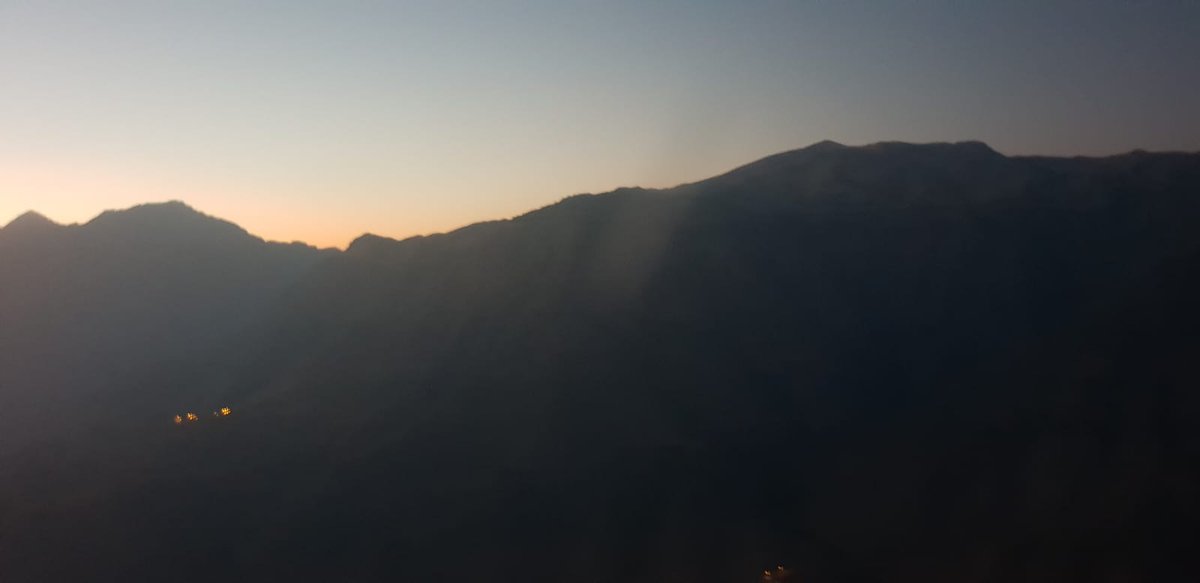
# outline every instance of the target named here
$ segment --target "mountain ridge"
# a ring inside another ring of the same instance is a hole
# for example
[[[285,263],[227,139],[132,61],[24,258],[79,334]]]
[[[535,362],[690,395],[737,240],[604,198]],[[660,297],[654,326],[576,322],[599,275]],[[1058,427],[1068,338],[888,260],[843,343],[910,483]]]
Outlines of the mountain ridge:
[[[1199,486],[1195,350],[1200,288],[1200,155],[1137,154],[1097,159],[1002,157],[975,145],[844,147],[827,144],[692,185],[571,196],[520,216],[402,241],[366,234],[344,253],[274,245],[201,219],[200,238],[157,227],[140,239],[99,236],[75,226],[45,244],[0,246],[0,483],[0,571],[15,581],[177,579],[397,580],[560,581],[567,572],[602,581],[735,583],[782,564],[810,581],[963,581],[989,574],[997,580],[1173,580],[1200,567],[1180,527],[1200,523],[1193,493]]]
[[[57,223],[34,211],[30,210],[20,215],[5,225],[0,227],[0,240],[42,236],[67,227]]]
[[[724,182],[752,179],[755,174],[777,172],[786,167],[812,163],[815,156],[819,161],[845,163],[847,158],[867,154],[893,155],[897,153],[912,153],[929,157],[955,156],[956,163],[1014,161],[1026,160],[1035,161],[1122,162],[1135,163],[1140,160],[1200,156],[1198,152],[1150,152],[1139,150],[1105,156],[1080,156],[1068,157],[1033,155],[1008,156],[998,152],[984,142],[972,140],[949,142],[916,143],[893,141],[878,142],[857,146],[847,146],[831,140],[823,140],[807,146],[767,156],[705,179],[669,188],[649,189],[637,187],[624,187],[605,192],[574,195],[507,219],[487,220],[433,235],[444,235],[483,224],[519,219],[558,206],[574,198],[639,193],[688,192],[721,188]],[[184,221],[195,224],[206,218],[213,230],[224,229],[229,232],[239,231],[251,237],[261,239],[232,222],[203,213],[178,200],[157,203],[145,203],[124,209],[104,211],[80,226],[107,226],[115,222],[142,221],[143,225],[163,220]],[[412,236],[400,239],[373,233],[364,233],[348,243],[346,251],[361,239],[376,248],[386,241],[398,243],[422,237]],[[8,224],[18,226],[25,222],[62,226],[33,211],[28,211]],[[302,241],[267,241],[274,244],[314,246]],[[827,168],[817,168],[822,172],[828,172]]]

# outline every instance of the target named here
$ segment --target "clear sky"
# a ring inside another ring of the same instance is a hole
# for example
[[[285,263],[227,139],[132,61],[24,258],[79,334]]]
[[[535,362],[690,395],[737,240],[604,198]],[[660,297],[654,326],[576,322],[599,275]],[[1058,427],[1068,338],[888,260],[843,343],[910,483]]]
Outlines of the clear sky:
[[[446,230],[480,220],[508,217],[575,193],[605,191],[621,185],[667,186],[703,178],[766,155],[828,138],[852,145],[884,140],[927,141],[979,139],[1008,154],[1109,154],[1135,149],[1200,150],[1200,1],[1118,2],[798,1],[706,0],[405,2],[85,1],[72,2],[0,0],[0,224],[31,208],[61,222],[85,221],[105,209],[176,198],[270,239],[340,246],[366,231],[397,237]]]

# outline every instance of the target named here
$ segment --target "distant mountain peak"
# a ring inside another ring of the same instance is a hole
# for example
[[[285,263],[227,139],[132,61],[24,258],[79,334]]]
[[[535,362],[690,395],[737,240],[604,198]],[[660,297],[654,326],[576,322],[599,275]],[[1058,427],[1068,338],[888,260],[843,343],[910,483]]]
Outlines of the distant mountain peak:
[[[347,253],[368,253],[376,252],[382,249],[389,249],[394,248],[399,241],[395,239],[370,233],[365,233],[352,241],[346,249]]]
[[[106,210],[92,220],[89,224],[114,220],[134,220],[151,219],[156,220],[185,219],[189,220],[202,219],[214,221],[222,221],[198,211],[179,200],[170,200],[172,201],[140,204],[127,209],[115,210]]]
[[[7,224],[3,229],[14,228],[27,228],[32,227],[34,228],[45,227],[62,226],[35,211],[30,210],[17,217]]]
[[[34,211],[27,211],[10,222],[0,229],[0,232],[7,236],[34,234],[52,231],[63,227],[63,226]]]
[[[163,240],[231,240],[258,239],[234,223],[205,214],[178,200],[164,202],[143,204],[122,210],[106,210],[83,226],[89,230],[136,237],[143,236]]]
[[[1005,157],[984,142],[975,140],[948,142],[916,143],[897,141],[887,141],[874,143],[859,148],[865,150],[892,152],[906,151],[911,152],[925,152],[931,154],[943,155],[947,153],[981,155],[992,157]]]
[[[106,216],[115,216],[134,217],[141,216],[161,218],[170,217],[192,217],[213,218],[196,210],[182,201],[176,200],[162,202],[141,204],[122,210],[107,210],[100,214],[94,221]]]
[[[816,151],[830,151],[844,149],[849,147],[838,142],[826,139],[815,143],[803,148],[803,151],[815,152]]]

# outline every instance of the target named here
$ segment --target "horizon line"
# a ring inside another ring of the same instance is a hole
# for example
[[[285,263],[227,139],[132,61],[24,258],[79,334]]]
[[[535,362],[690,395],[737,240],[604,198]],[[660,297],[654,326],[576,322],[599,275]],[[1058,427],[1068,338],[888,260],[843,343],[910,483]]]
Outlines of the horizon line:
[[[667,190],[710,180],[770,158],[815,148],[829,148],[862,149],[874,147],[903,145],[912,146],[955,146],[980,145],[1005,158],[1103,159],[1142,153],[1169,155],[1173,154],[1198,155],[1200,151],[1174,150],[1149,150],[1135,148],[1112,154],[1098,155],[1071,155],[1007,154],[999,151],[983,140],[969,140],[922,142],[911,142],[899,140],[884,140],[861,144],[848,145],[829,139],[823,139],[804,146],[769,154],[697,180],[662,187],[620,186],[601,192],[584,192],[562,195],[557,199],[508,217],[478,220],[447,229],[398,236],[386,235],[364,230],[344,244],[324,246],[300,239],[285,240],[268,238],[249,231],[237,221],[205,212],[178,198],[138,203],[125,208],[103,208],[86,221],[61,222],[36,209],[29,209],[19,213],[0,224],[0,231],[26,216],[33,215],[61,227],[80,227],[89,224],[107,213],[125,212],[144,206],[160,206],[179,204],[202,216],[232,224],[250,235],[267,243],[287,245],[301,244],[315,249],[345,251],[356,241],[365,237],[377,237],[396,241],[447,234],[478,224],[509,220],[551,206],[574,196],[603,194],[629,188],[648,190]]]

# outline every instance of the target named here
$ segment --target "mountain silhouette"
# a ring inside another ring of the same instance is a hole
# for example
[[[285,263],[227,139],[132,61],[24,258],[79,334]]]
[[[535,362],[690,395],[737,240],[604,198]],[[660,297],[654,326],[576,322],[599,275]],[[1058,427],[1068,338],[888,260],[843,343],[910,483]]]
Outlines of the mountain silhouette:
[[[137,389],[165,370],[178,371],[183,364],[220,358],[230,340],[249,328],[269,309],[270,303],[323,255],[313,248],[264,242],[228,222],[208,217],[178,202],[137,206],[125,211],[109,211],[82,225],[58,226],[39,216],[26,214],[0,231],[0,321],[0,398],[10,416],[6,435],[9,448],[30,437],[59,431],[58,424],[78,422],[74,415],[92,410],[95,400],[110,398],[115,392],[138,394]],[[158,408],[153,392],[121,404],[129,410]],[[169,401],[177,401],[180,395],[160,395]]]
[[[1200,290],[1200,154],[1139,152],[1103,158],[1007,157],[978,142],[852,146],[822,142],[671,189],[627,189],[579,195],[517,217],[403,241],[365,234],[342,252],[268,243],[177,202],[109,212],[84,225],[60,227],[26,217],[0,231],[0,501],[0,572],[13,581],[173,578],[183,580],[752,581],[778,566],[803,581],[1171,580],[1198,567],[1187,534],[1199,521],[1194,351]],[[176,426],[172,416],[196,410],[204,419]],[[222,405],[234,411],[226,418],[204,417]]]
[[[172,201],[164,203],[139,205],[123,211],[106,211],[83,226],[97,236],[152,241],[159,244],[165,243],[183,245],[228,245],[247,242],[257,239],[232,223],[205,215],[178,201]]]
[[[0,228],[0,246],[7,241],[27,240],[35,239],[60,229],[62,226],[33,211],[29,211],[16,218],[6,225]]]

